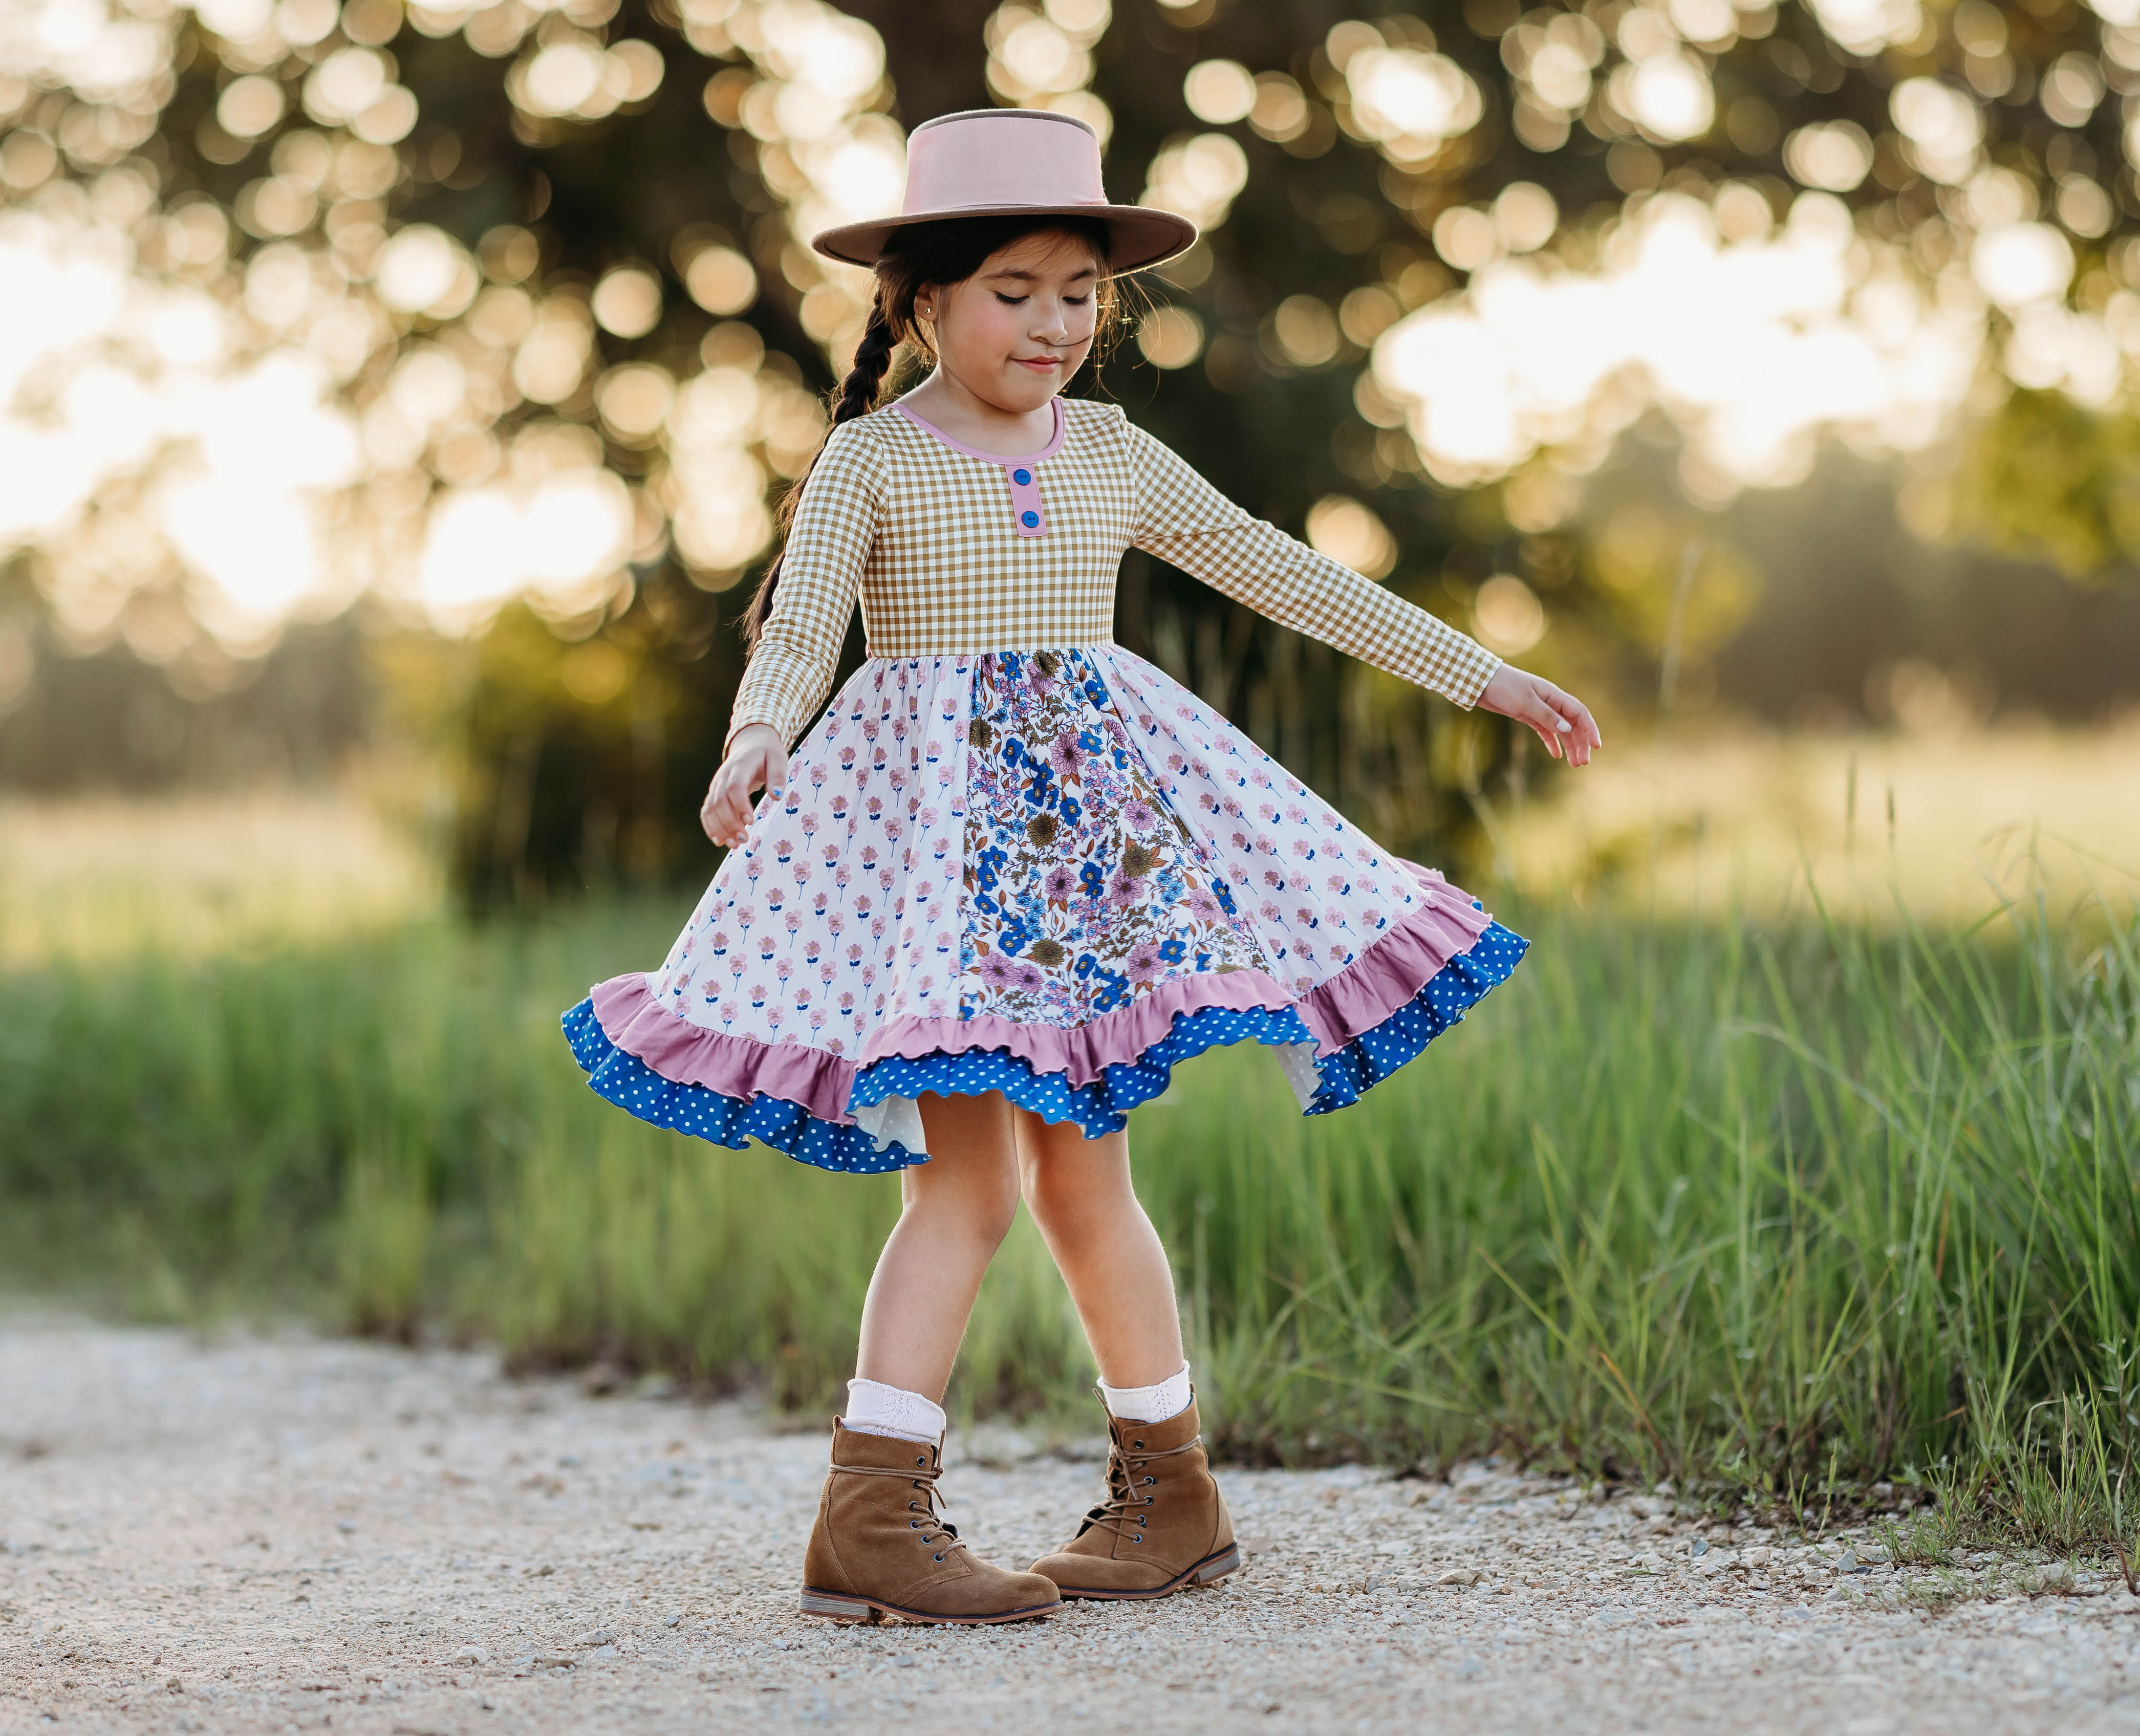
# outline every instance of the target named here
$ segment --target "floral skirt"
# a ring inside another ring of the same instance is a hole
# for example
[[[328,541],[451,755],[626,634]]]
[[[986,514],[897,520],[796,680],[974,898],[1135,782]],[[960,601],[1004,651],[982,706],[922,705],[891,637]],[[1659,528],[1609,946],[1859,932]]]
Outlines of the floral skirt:
[[[1097,1137],[1166,1087],[1173,1066],[1215,1045],[1251,1042],[1270,1047],[1308,1114],[1342,1107],[1401,1067],[1511,971],[1527,944],[1436,873],[1388,855],[1188,690],[1118,645],[869,661],[843,688],[793,755],[783,796],[760,802],[744,846],[730,851],[660,970],[611,978],[563,1016],[567,1037],[597,1092],[645,1120],[740,1150],[753,1138],[824,1169],[876,1172],[926,1160],[918,1098],[1000,1091],[1013,1102]]]

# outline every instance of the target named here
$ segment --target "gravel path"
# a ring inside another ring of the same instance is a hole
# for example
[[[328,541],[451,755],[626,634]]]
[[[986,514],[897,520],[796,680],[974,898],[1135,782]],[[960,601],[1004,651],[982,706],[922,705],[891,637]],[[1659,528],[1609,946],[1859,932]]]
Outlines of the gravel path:
[[[1933,1614],[1905,1572],[1843,1572],[1807,1551],[1696,1533],[1655,1499],[1587,1500],[1568,1485],[1471,1468],[1447,1484],[1391,1481],[1367,1469],[1225,1475],[1250,1565],[1220,1586],[1147,1605],[1081,1606],[1045,1622],[971,1631],[832,1627],[796,1613],[797,1572],[824,1462],[818,1437],[767,1433],[749,1408],[638,1396],[589,1398],[569,1382],[506,1380],[491,1358],[293,1336],[219,1340],[31,1317],[0,1324],[0,1730],[466,1732],[1065,1729],[1082,1714],[1097,1729],[1519,1731],[2121,1732],[2140,1729],[2140,1601],[2088,1575],[2058,1594],[1968,1599]],[[1005,1432],[965,1442],[947,1493],[984,1550],[1020,1566],[1057,1541],[1097,1487],[1097,1459],[1043,1455]]]

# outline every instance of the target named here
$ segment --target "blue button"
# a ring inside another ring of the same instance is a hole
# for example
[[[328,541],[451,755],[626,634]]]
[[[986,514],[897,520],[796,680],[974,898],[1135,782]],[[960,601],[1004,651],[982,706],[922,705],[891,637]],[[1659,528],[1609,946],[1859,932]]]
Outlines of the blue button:
[[[1021,514],[1021,522],[1028,528],[1037,527],[1041,521],[1037,512],[1031,510],[1027,510]]]
[[[1029,469],[1020,468],[1014,470],[1012,473],[1013,482],[1020,486],[1029,485],[1033,479],[1032,473]]]

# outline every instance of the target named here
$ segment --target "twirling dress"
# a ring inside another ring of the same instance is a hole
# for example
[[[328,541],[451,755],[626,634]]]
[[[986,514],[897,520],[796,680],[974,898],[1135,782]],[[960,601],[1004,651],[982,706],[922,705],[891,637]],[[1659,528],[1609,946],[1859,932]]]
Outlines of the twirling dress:
[[[1058,399],[1051,444],[1023,458],[974,452],[896,404],[836,429],[803,488],[768,630],[745,674],[729,728],[768,723],[792,743],[828,689],[847,622],[859,596],[870,655],[793,753],[783,796],[762,802],[659,969],[613,977],[563,1016],[567,1037],[597,1092],[645,1120],[741,1150],[753,1138],[825,1169],[881,1172],[926,1159],[918,1097],[989,1091],[1096,1137],[1165,1088],[1174,1065],[1215,1044],[1269,1045],[1308,1114],[1341,1108],[1400,1067],[1512,970],[1526,944],[1436,873],[1386,853],[1207,705],[1111,639],[1118,565],[1128,547],[1146,548],[1262,613],[1469,706],[1498,664],[1475,641],[1239,508],[1112,405]]]

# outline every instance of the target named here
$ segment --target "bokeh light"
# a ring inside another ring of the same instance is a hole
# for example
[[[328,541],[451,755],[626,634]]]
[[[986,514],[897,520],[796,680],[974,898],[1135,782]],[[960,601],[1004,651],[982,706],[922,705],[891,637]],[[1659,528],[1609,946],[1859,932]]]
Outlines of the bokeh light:
[[[425,120],[399,72],[404,23],[502,61],[506,92],[529,128],[584,126],[655,96],[669,64],[653,42],[609,34],[615,8],[587,1],[537,12],[503,1],[402,8],[398,0],[204,0],[194,11],[230,76],[195,141],[209,162],[257,164],[228,210],[193,194],[160,208],[156,171],[115,160],[155,130],[183,13],[98,0],[32,0],[12,32],[0,32],[0,96],[34,86],[66,92],[65,128],[94,124],[106,169],[88,196],[64,179],[72,150],[42,127],[15,127],[0,145],[0,183],[16,194],[58,187],[57,203],[1,211],[0,370],[0,547],[32,549],[33,574],[70,645],[90,650],[116,635],[180,659],[205,635],[238,654],[264,650],[284,619],[336,610],[364,589],[435,627],[472,632],[516,594],[563,619],[629,588],[626,567],[675,541],[694,578],[714,588],[733,581],[771,538],[767,489],[800,470],[823,432],[812,395],[784,377],[760,378],[763,348],[747,326],[717,326],[706,338],[704,373],[683,382],[650,360],[597,370],[597,336],[651,337],[667,316],[659,273],[637,263],[613,267],[589,288],[542,283],[542,245],[520,224],[493,227],[474,252],[437,225],[396,222],[388,202],[413,150],[446,176],[461,146]],[[903,170],[903,139],[881,109],[884,49],[870,26],[812,0],[690,0],[683,27],[692,48],[731,60],[724,95],[793,233],[895,207]],[[724,236],[677,257],[690,299],[724,319],[749,309],[761,289],[751,253]],[[838,357],[860,332],[866,277],[792,261],[805,326]],[[651,449],[658,459],[643,488],[613,473],[590,420],[619,449]],[[1105,27],[1106,6],[1050,8],[1072,36]]]
[[[1152,309],[1139,321],[1136,341],[1143,356],[1156,366],[1170,370],[1184,367],[1194,361],[1203,348],[1204,331],[1202,322],[1194,311],[1180,306]]]
[[[1183,97],[1192,115],[1209,125],[1223,125],[1246,119],[1256,107],[1259,93],[1256,80],[1247,67],[1232,60],[1215,60],[1200,62],[1185,76]]]
[[[160,125],[185,13],[133,0],[27,0],[0,62],[23,93],[0,150],[0,530],[81,646],[120,636],[185,655],[183,622],[251,648],[283,613],[329,610],[368,586],[420,618],[470,630],[518,586],[559,611],[628,589],[633,562],[667,543],[699,585],[729,586],[770,545],[769,500],[815,449],[822,410],[740,319],[771,298],[838,369],[861,333],[869,278],[793,244],[817,228],[896,208],[905,148],[876,32],[822,0],[679,0],[665,51],[602,2],[204,0],[194,12],[223,71],[194,143],[231,178],[222,203],[173,189],[144,146]],[[1911,0],[1822,0],[1808,9],[1839,56],[1896,52],[1894,87],[1846,114],[1741,94],[1724,68],[1753,41],[1814,78],[1819,44],[1729,0],[1647,0],[1607,10],[1512,9],[1486,44],[1448,21],[1395,14],[1340,22],[1298,57],[1185,54],[1136,196],[1222,232],[1258,177],[1338,148],[1372,154],[1368,194],[1288,189],[1351,279],[1286,281],[1230,302],[1225,248],[1205,247],[1171,275],[1180,299],[1140,318],[1131,356],[1166,372],[1201,363],[1214,383],[1328,370],[1376,442],[1362,482],[1421,468],[1445,484],[1504,480],[1507,511],[1546,525],[1637,422],[1660,416],[1682,436],[1680,483],[1701,504],[1804,477],[1823,436],[1869,454],[1929,452],[1992,375],[2098,409],[2124,405],[2140,338],[2140,249],[2110,238],[2139,194],[2140,122],[2103,105],[2140,96],[2140,0],[2101,0],[2096,37],[2039,59],[1988,0],[1929,12]],[[692,225],[655,265],[611,253],[598,277],[576,276],[520,210],[474,243],[400,214],[410,176],[447,177],[467,146],[412,93],[415,34],[459,38],[495,65],[523,142],[593,139],[682,74],[685,49],[709,58],[690,88],[764,187],[763,218]],[[994,96],[1077,115],[1107,140],[1108,0],[1007,0],[988,16],[980,45]],[[1550,165],[1494,179],[1479,172],[1503,148],[1560,152],[1588,133],[1622,198],[1600,207]],[[1333,495],[1318,506],[1318,536],[1377,559],[1365,504]],[[267,405],[292,428],[287,448],[257,463],[228,420]],[[499,553],[449,577],[482,526],[498,529]]]
[[[1104,145],[1112,135],[1113,118],[1106,103],[1088,88],[1096,68],[1092,53],[1112,19],[1111,0],[1048,0],[1038,6],[1008,0],[985,22],[983,35],[987,51],[986,78],[992,96],[1007,105],[1040,108],[1069,115],[1091,126]]]
[[[1549,190],[1532,182],[1516,181],[1504,188],[1494,199],[1490,214],[1495,237],[1500,248],[1511,254],[1534,252],[1550,241],[1558,224],[1558,208]]]
[[[1899,82],[1890,98],[1890,111],[1895,124],[1907,140],[1916,167],[1930,179],[1953,184],[1966,180],[1976,164],[1983,135],[1983,120],[1975,104],[1964,94],[1932,77],[1917,76]]]
[[[1996,305],[2010,310],[2063,295],[2071,278],[2075,263],[2072,247],[2055,228],[2037,222],[2015,222],[1990,228],[1976,238],[1970,257],[1971,271],[1977,284]]]
[[[1407,425],[1431,470],[1452,482],[1504,475],[1543,449],[1578,473],[1602,460],[1612,439],[1652,403],[1681,425],[1709,488],[1784,483],[1805,474],[1818,427],[1844,424],[1894,448],[1926,444],[1966,395],[1982,345],[1984,302],[1974,282],[1947,278],[1931,297],[1917,287],[1902,250],[1870,248],[1831,195],[1806,193],[1774,235],[1727,243],[1709,205],[1682,194],[1655,197],[1612,238],[1597,273],[1544,272],[1525,259],[1484,260],[1466,291],[1407,316],[1376,341],[1373,376],[1383,393],[1407,409]]]
[[[1923,28],[1923,17],[1917,0],[1812,0],[1812,7],[1826,32],[1843,47],[1856,54],[1871,55],[1892,44],[1915,42]]]
[[[663,310],[660,280],[650,271],[640,267],[621,267],[605,273],[594,289],[590,308],[597,324],[616,336],[629,339],[643,336],[658,324]]]
[[[686,287],[695,303],[706,311],[719,316],[732,316],[746,310],[758,297],[757,272],[747,257],[730,247],[714,245],[700,248],[691,257],[684,272]]]
[[[1247,184],[1247,155],[1237,141],[1225,134],[1206,133],[1168,143],[1154,157],[1140,203],[1179,213],[1205,228],[1222,224],[1234,199]]]
[[[224,88],[217,103],[216,119],[227,132],[241,138],[253,138],[269,130],[282,120],[287,107],[282,87],[277,81],[259,75],[248,75],[235,80]]]
[[[1477,86],[1454,61],[1437,52],[1359,42],[1342,33],[1367,27],[1340,26],[1332,32],[1331,58],[1345,73],[1354,124],[1395,160],[1414,163],[1432,156],[1447,140],[1470,130],[1483,117],[1483,102]]]
[[[1791,176],[1803,185],[1838,193],[1849,192],[1861,185],[1873,166],[1874,153],[1872,140],[1855,122],[1843,120],[1828,123],[1816,123],[1794,130],[1784,142],[1784,161]]]
[[[462,311],[474,297],[479,278],[466,253],[451,237],[433,226],[419,224],[403,228],[386,244],[378,260],[375,279],[380,298],[390,309],[405,313],[429,313],[441,318]]]
[[[594,399],[604,424],[614,437],[632,445],[648,443],[662,428],[675,400],[675,382],[666,370],[652,364],[634,363],[608,370],[597,385]]]
[[[1473,625],[1476,636],[1491,650],[1505,657],[1519,656],[1533,649],[1544,635],[1548,620],[1543,604],[1531,587],[1514,574],[1499,573],[1490,576],[1481,586],[1473,604]]]
[[[1387,576],[1396,565],[1396,545],[1383,522],[1366,504],[1347,497],[1330,494],[1320,499],[1309,509],[1305,527],[1308,541],[1318,551],[1376,579]]]

